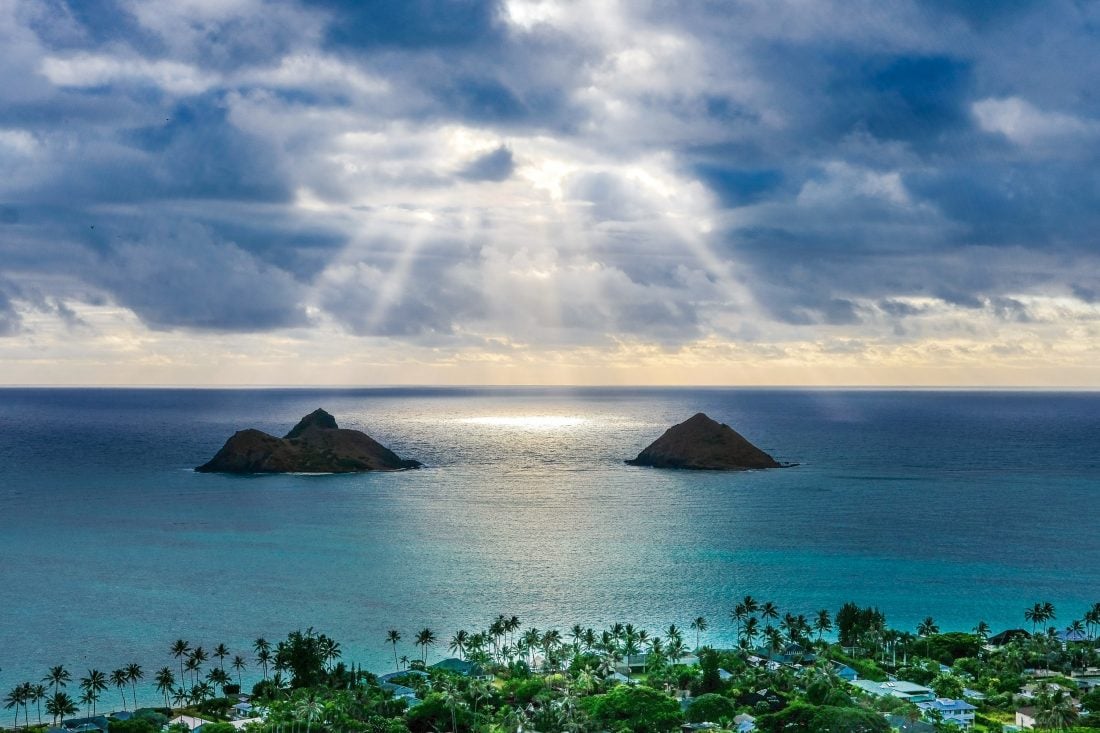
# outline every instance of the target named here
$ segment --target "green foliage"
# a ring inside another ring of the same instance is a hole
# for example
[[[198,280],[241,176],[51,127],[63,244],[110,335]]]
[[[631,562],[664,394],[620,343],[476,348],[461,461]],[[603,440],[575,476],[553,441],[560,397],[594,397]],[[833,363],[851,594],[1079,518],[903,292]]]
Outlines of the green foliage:
[[[693,689],[696,695],[702,695],[719,691],[724,687],[719,674],[719,661],[717,652],[709,648],[705,648],[700,651],[699,658],[699,663],[701,674]]]
[[[713,693],[707,693],[695,698],[685,715],[687,722],[718,722],[732,719],[736,714],[736,708],[731,700],[719,694]]]
[[[927,656],[943,664],[950,665],[960,658],[977,656],[980,648],[980,641],[976,635],[956,632],[945,633],[932,635],[923,640],[917,645],[917,649],[924,651]]]
[[[527,678],[506,681],[502,687],[502,694],[505,700],[510,702],[514,700],[514,704],[521,706],[526,706],[537,696],[546,690],[546,686],[541,678]]]
[[[135,718],[123,721],[119,720],[109,720],[109,733],[159,733],[160,728],[147,718]]]
[[[806,701],[813,705],[824,705],[845,707],[852,705],[852,700],[841,688],[832,684],[826,679],[817,679],[807,687],[805,695]]]
[[[670,697],[661,692],[642,685],[637,686],[619,685],[606,694],[584,698],[581,702],[598,730],[625,731],[632,733],[661,733],[678,730],[682,719],[680,705]]]
[[[799,732],[814,733],[890,733],[890,728],[885,719],[880,713],[859,708],[809,705],[802,703],[796,703],[779,712],[760,716],[756,722],[757,729],[765,733],[795,733]]]
[[[224,722],[205,723],[202,727],[203,733],[235,733],[235,729],[232,724]]]
[[[878,631],[885,628],[885,615],[875,607],[860,608],[856,603],[847,602],[837,613],[835,617],[839,641],[842,646],[850,647],[855,646],[862,635],[871,631]]]
[[[335,643],[325,635],[315,633],[312,627],[305,632],[297,631],[289,633],[286,641],[278,645],[275,655],[275,666],[287,669],[292,673],[291,686],[295,688],[314,687],[324,681],[327,657],[326,649]]]
[[[889,678],[884,670],[871,660],[852,657],[844,654],[836,650],[832,650],[829,654],[830,658],[845,664],[853,669],[858,673],[860,678],[876,681],[885,681]]]
[[[411,733],[431,733],[435,731],[452,731],[452,709],[447,704],[443,696],[438,693],[430,693],[421,704],[411,709],[406,715],[406,723]],[[455,719],[459,733],[465,733],[471,730],[472,722],[471,712],[464,706],[459,705],[454,708]]]
[[[931,683],[932,688],[938,697],[956,699],[961,698],[963,694],[964,685],[962,680],[952,674],[942,673],[934,678]]]
[[[170,717],[156,709],[148,708],[143,708],[134,712],[133,719],[144,719],[150,721],[155,727],[158,732],[167,724]]]

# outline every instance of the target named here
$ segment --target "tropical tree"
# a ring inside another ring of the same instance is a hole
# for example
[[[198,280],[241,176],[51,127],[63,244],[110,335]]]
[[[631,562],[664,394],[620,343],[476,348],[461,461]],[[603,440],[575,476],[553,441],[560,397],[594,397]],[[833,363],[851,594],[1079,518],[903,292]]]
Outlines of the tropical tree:
[[[312,692],[299,703],[296,710],[297,714],[306,718],[307,726],[306,733],[310,733],[310,728],[313,720],[323,714],[324,710],[323,702]]]
[[[224,643],[219,643],[214,649],[212,653],[219,661],[219,666],[224,670],[224,659],[230,655],[230,652]]]
[[[395,664],[398,672],[401,669],[400,662],[397,655],[396,646],[397,642],[401,640],[402,636],[396,628],[392,628],[387,631],[386,642],[391,644],[395,660]]]
[[[232,681],[228,673],[223,669],[219,667],[211,669],[207,676],[207,679],[210,684],[221,688],[224,696],[224,687]]]
[[[26,688],[22,683],[12,688],[7,694],[4,699],[4,705],[5,709],[14,709],[14,721],[13,728],[17,728],[18,724],[20,708],[24,703],[26,699]]]
[[[235,655],[231,665],[236,671],[238,675],[238,686],[243,687],[241,672],[246,666],[246,661],[239,655]]]
[[[184,660],[191,650],[189,642],[183,639],[179,639],[172,644],[171,651],[172,655],[180,661],[180,677],[184,677]]]
[[[939,628],[932,617],[928,616],[917,626],[917,635],[926,639],[926,655],[930,654],[930,637],[935,634],[939,633]]]
[[[123,704],[124,711],[126,708],[125,687],[129,684],[129,679],[127,674],[125,668],[120,668],[110,672],[110,681],[121,693]]]
[[[135,710],[137,709],[136,688],[136,683],[144,678],[144,673],[142,667],[135,663],[129,663],[125,668],[127,678],[131,685]]]
[[[35,684],[30,686],[30,695],[29,699],[36,704],[38,715],[38,722],[41,726],[42,708],[42,701],[48,697],[48,689],[43,684]]]
[[[46,712],[53,717],[55,722],[61,721],[57,724],[63,724],[65,716],[75,715],[77,712],[77,708],[71,697],[67,693],[61,692],[55,692],[53,696],[48,699],[46,705]]]
[[[813,623],[813,628],[818,634],[818,641],[821,642],[825,633],[832,631],[833,625],[828,609],[819,609]]]
[[[172,690],[176,682],[174,674],[171,669],[167,667],[162,667],[156,674],[154,678],[157,691],[164,695],[165,703],[165,708],[170,707],[169,702],[169,694]]]
[[[691,622],[690,626],[696,633],[696,649],[700,648],[700,636],[701,632],[706,631],[709,626],[705,617],[699,616]]]
[[[108,685],[108,680],[106,675],[102,672],[95,669],[88,670],[87,677],[81,678],[80,685],[85,694],[82,697],[82,702],[91,705],[92,716],[95,714],[96,704],[101,693],[107,689]]]
[[[440,690],[443,702],[450,709],[452,724],[452,733],[457,733],[456,709],[460,701],[459,695],[453,684],[445,683]]]
[[[739,640],[741,637],[741,624],[745,621],[749,614],[743,603],[738,602],[730,612],[730,617],[734,620],[736,625],[735,632],[735,638]]]
[[[760,607],[759,612],[765,623],[765,629],[771,628],[771,621],[777,619],[779,616],[779,609],[772,601],[766,601]]]
[[[422,648],[422,660],[426,665],[426,660],[427,650],[429,646],[434,646],[437,640],[435,633],[429,628],[425,628],[416,634],[415,645]]]
[[[466,649],[469,639],[469,635],[467,631],[459,629],[453,636],[449,646],[450,651],[456,654],[461,658],[465,658]]]
[[[66,687],[68,682],[72,679],[71,675],[63,666],[59,665],[50,668],[49,673],[41,680],[44,682],[53,686],[53,691],[56,696],[59,687]]]

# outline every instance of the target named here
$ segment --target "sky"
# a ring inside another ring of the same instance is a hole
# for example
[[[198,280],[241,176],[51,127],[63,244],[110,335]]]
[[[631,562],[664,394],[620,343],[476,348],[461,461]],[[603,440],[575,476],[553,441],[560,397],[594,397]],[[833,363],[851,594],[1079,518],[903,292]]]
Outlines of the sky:
[[[0,0],[0,384],[139,385],[632,384],[1100,387],[1100,4],[1073,0],[728,0],[649,1],[465,0]]]

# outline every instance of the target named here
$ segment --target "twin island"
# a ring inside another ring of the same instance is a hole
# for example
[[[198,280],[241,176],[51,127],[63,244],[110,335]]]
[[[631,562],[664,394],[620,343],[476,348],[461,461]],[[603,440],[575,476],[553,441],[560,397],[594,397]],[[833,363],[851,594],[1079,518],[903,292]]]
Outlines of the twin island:
[[[209,462],[197,467],[195,471],[240,474],[271,473],[345,473],[371,471],[392,471],[419,468],[422,464],[417,461],[402,458],[361,431],[339,428],[334,417],[321,408],[304,417],[286,436],[279,438],[255,429],[242,430],[233,435]],[[686,421],[673,426],[634,458],[625,462],[629,465],[698,470],[746,470],[776,468],[783,466],[727,425],[718,422],[700,412]]]

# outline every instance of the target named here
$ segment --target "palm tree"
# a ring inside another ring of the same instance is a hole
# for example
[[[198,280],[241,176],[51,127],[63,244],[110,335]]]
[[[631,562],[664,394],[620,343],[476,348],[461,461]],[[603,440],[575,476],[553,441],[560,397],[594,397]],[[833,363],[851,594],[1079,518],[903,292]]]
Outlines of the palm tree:
[[[211,684],[222,688],[223,696],[225,692],[224,687],[232,681],[230,677],[223,668],[218,667],[211,669],[207,676],[207,679]]]
[[[746,621],[742,630],[742,639],[745,647],[752,648],[755,639],[759,632],[759,623],[755,616],[750,616]]]
[[[21,684],[12,688],[7,694],[4,699],[4,705],[5,709],[14,709],[14,722],[13,729],[18,727],[19,708],[24,704],[26,697],[26,688]]]
[[[980,644],[984,644],[991,630],[989,626],[984,620],[980,620],[972,631],[978,638]]]
[[[828,609],[820,609],[817,613],[816,617],[813,623],[813,628],[818,632],[818,642],[821,643],[824,633],[832,631],[833,626]]]
[[[416,637],[415,645],[422,647],[422,661],[426,664],[427,647],[434,646],[436,642],[436,635],[429,627],[419,631]]]
[[[189,661],[193,662],[194,667],[192,671],[196,674],[193,677],[193,682],[196,681],[197,673],[201,671],[201,667],[208,659],[208,653],[200,646],[196,646],[189,656]]]
[[[190,644],[185,640],[179,639],[174,642],[171,648],[171,652],[174,657],[180,660],[180,677],[184,677],[184,657],[190,653]]]
[[[63,693],[55,692],[53,696],[47,700],[46,709],[47,713],[53,716],[56,723],[60,719],[59,725],[63,723],[66,715],[73,715],[77,713],[77,708],[72,699],[67,693]]]
[[[215,648],[212,653],[219,661],[219,665],[224,671],[224,659],[230,655],[230,652],[224,643],[219,643]]]
[[[59,665],[50,668],[49,673],[41,680],[45,683],[53,685],[53,691],[56,696],[59,687],[65,687],[72,678],[70,674],[63,666]]]
[[[165,700],[165,708],[170,707],[169,702],[169,694],[172,690],[176,680],[174,674],[171,669],[167,667],[162,667],[156,674],[154,678],[157,691],[163,693]]]
[[[403,655],[400,659],[398,663],[398,671],[405,668],[409,665],[409,660],[407,656]]]
[[[91,705],[92,715],[95,715],[96,704],[98,700],[100,693],[106,690],[108,686],[107,676],[102,672],[95,669],[90,669],[86,677],[80,679],[80,686],[86,692],[81,701]]]
[[[90,715],[99,696],[99,693],[87,688],[82,688],[82,692],[79,701],[84,707],[86,715]]]
[[[296,714],[306,717],[307,723],[306,733],[309,733],[313,719],[323,714],[324,710],[324,706],[315,693],[310,692],[299,704],[296,710]]]
[[[442,686],[441,692],[444,704],[450,709],[452,721],[452,733],[457,733],[456,712],[456,708],[459,701],[459,697],[453,685],[446,683]]]
[[[116,686],[122,694],[123,708],[125,711],[126,707],[125,688],[129,683],[129,679],[124,668],[114,670],[110,674],[110,682]]]
[[[125,671],[132,688],[135,710],[137,709],[136,690],[136,683],[145,677],[141,666],[135,663],[131,663],[125,666]]]
[[[762,618],[764,619],[766,629],[771,627],[770,621],[779,618],[779,609],[773,602],[769,601],[763,603],[759,610]]]
[[[458,654],[461,658],[465,658],[465,652],[469,639],[469,634],[464,630],[459,629],[454,635],[450,643],[449,648],[451,652]]]
[[[743,603],[738,602],[730,612],[730,616],[736,623],[735,636],[736,640],[741,638],[741,625],[748,616],[748,612]]]
[[[182,707],[188,704],[189,700],[189,696],[185,689],[181,686],[173,690],[172,695],[172,704],[176,707]]]
[[[395,659],[395,666],[397,666],[400,672],[400,665],[396,650],[396,643],[402,639],[400,632],[395,628],[390,628],[387,633],[386,642],[391,644]]]
[[[751,596],[746,594],[741,603],[744,607],[746,613],[750,615],[755,614],[760,608],[759,603]]]
[[[708,626],[706,618],[701,616],[694,619],[689,626],[696,632],[696,649],[700,648],[700,634],[707,629]]]
[[[1043,615],[1042,604],[1037,602],[1032,607],[1025,609],[1024,614],[1025,621],[1030,621],[1032,624],[1032,632],[1034,636],[1037,624],[1043,620]]]
[[[196,675],[200,668],[200,662],[193,656],[189,656],[184,666],[185,670],[190,673],[192,685],[196,682]]]
[[[926,655],[930,654],[930,637],[935,634],[939,633],[939,628],[932,617],[928,616],[917,626],[917,635],[926,638]]]
[[[234,657],[231,666],[237,671],[238,677],[238,687],[243,687],[243,684],[241,676],[241,672],[246,666],[245,660],[240,656],[238,655]]]
[[[1072,699],[1060,689],[1053,694],[1045,693],[1039,696],[1037,722],[1042,728],[1052,730],[1063,730],[1072,726],[1076,720],[1077,714]]]
[[[36,704],[38,712],[38,722],[41,726],[42,700],[47,699],[48,690],[43,684],[35,684],[30,687],[30,700]]]

